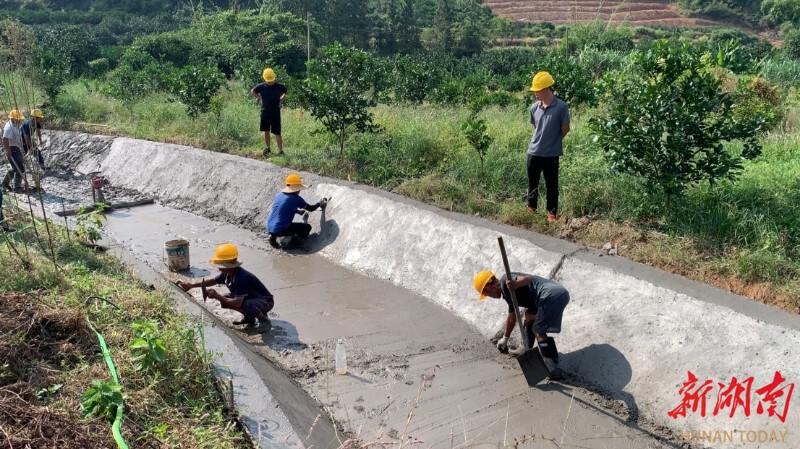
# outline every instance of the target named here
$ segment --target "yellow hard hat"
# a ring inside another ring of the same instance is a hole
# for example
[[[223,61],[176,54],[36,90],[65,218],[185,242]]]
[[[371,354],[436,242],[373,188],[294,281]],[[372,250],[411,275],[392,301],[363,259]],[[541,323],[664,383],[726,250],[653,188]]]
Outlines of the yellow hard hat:
[[[285,180],[285,184],[286,186],[283,190],[284,193],[290,193],[297,192],[304,189],[308,189],[308,186],[304,185],[301,178],[299,174],[293,173],[287,176]]]
[[[550,87],[554,85],[555,83],[554,79],[551,74],[545,71],[542,71],[535,74],[532,80],[530,91],[537,92]]]
[[[265,82],[270,83],[275,82],[276,78],[276,74],[272,68],[265,68],[263,72],[262,71],[262,76]]]
[[[239,266],[242,264],[238,260],[238,250],[236,246],[230,243],[225,243],[220,245],[215,249],[214,254],[210,261],[213,265],[222,268],[234,268]]]
[[[33,109],[30,114],[34,117],[39,118],[44,118],[44,116],[41,110],[37,109]]]
[[[10,111],[8,115],[9,119],[16,120],[24,120],[25,118],[23,114],[19,111],[19,110],[15,109]]]
[[[485,287],[491,279],[495,278],[495,274],[490,271],[484,270],[476,274],[474,278],[474,286],[479,294],[479,300],[483,300],[487,297],[483,293]]]

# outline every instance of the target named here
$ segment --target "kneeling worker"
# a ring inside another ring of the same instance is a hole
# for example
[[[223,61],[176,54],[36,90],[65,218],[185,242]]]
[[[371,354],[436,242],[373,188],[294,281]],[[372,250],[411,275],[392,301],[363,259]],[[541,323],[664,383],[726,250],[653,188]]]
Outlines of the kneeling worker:
[[[209,262],[220,270],[220,274],[213,279],[203,279],[198,282],[177,281],[177,285],[185,291],[198,287],[203,287],[221,284],[226,285],[230,293],[223,295],[213,289],[207,289],[207,297],[218,300],[223,308],[234,310],[244,315],[243,320],[233,321],[234,325],[247,324],[248,328],[263,327],[269,327],[270,321],[266,314],[275,306],[273,296],[256,276],[241,267],[242,263],[238,259],[238,250],[236,246],[227,242],[217,247]]]
[[[269,240],[270,245],[276,248],[280,247],[276,238],[287,236],[307,239],[312,229],[311,225],[307,223],[294,223],[293,219],[295,214],[302,215],[306,213],[315,211],[319,208],[324,209],[327,203],[325,198],[316,204],[310,205],[299,195],[300,190],[309,188],[302,183],[301,177],[294,173],[287,176],[285,180],[286,187],[275,197],[266,224],[267,231],[270,235]]]
[[[516,324],[516,315],[511,297],[510,290],[514,290],[519,307],[525,308],[524,328],[531,348],[535,340],[544,361],[551,373],[551,378],[559,378],[563,374],[558,366],[558,352],[553,338],[546,334],[551,333],[560,333],[563,313],[570,299],[568,291],[559,283],[542,277],[521,273],[511,273],[513,280],[507,280],[504,274],[499,280],[491,271],[481,271],[474,277],[474,286],[480,295],[480,300],[484,300],[487,296],[495,298],[503,298],[509,306],[503,337],[497,342],[497,348],[502,352],[508,352],[507,342]]]

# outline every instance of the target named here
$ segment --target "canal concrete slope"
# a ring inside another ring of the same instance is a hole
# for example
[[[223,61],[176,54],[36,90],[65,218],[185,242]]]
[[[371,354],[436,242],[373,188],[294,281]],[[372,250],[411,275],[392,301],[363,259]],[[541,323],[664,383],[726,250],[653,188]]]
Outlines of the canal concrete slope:
[[[312,328],[320,343],[349,334],[352,343],[371,335],[362,347],[404,348],[418,363],[443,366],[423,352],[429,342],[436,354],[444,347],[464,351],[457,360],[477,352],[509,370],[509,378],[481,377],[482,369],[469,368],[480,382],[473,396],[500,394],[486,385],[504,386],[519,374],[492,354],[490,339],[500,330],[505,312],[501,301],[478,302],[470,280],[479,269],[503,270],[495,238],[501,234],[506,240],[512,269],[553,277],[567,287],[573,298],[564,315],[563,333],[557,337],[565,369],[572,374],[571,381],[591,387],[619,405],[630,417],[673,432],[700,430],[788,431],[782,442],[738,441],[711,444],[715,447],[795,447],[800,441],[791,423],[792,415],[780,420],[781,403],[760,402],[756,389],[772,382],[778,371],[788,379],[781,386],[795,382],[800,371],[800,360],[790,355],[800,341],[800,321],[797,316],[667,273],[565,242],[468,216],[446,212],[372,188],[304,173],[304,181],[312,187],[303,195],[312,202],[328,195],[332,198],[324,217],[310,215],[314,231],[308,254],[289,257],[262,244],[265,260],[293,260],[297,267],[287,271],[303,294],[318,295],[312,280],[302,275],[315,260],[331,264],[324,272],[341,273],[340,281],[351,282],[345,273],[359,273],[366,283],[383,281],[360,292],[374,303],[393,298],[386,306],[351,311],[370,317],[355,331],[340,332],[347,322],[328,319],[325,310],[305,311],[304,315],[320,314]],[[263,162],[185,147],[124,138],[108,138],[72,133],[51,132],[48,151],[57,168],[88,172],[100,169],[114,184],[152,196],[164,205],[253,232],[246,242],[263,238],[263,221],[289,170]],[[733,379],[754,379],[749,408],[712,413],[720,390]],[[679,408],[691,390],[680,392],[691,372],[699,378],[698,385],[711,380],[704,417],[697,408],[674,418],[667,413]],[[405,340],[388,329],[415,329],[413,336],[423,339],[415,350],[415,338]],[[438,326],[409,313],[420,309],[449,326]],[[208,245],[230,239],[225,233],[207,237]],[[459,345],[449,339],[456,334],[467,339]],[[452,405],[447,399],[459,399],[448,393],[441,400]],[[447,424],[433,424],[443,432]]]

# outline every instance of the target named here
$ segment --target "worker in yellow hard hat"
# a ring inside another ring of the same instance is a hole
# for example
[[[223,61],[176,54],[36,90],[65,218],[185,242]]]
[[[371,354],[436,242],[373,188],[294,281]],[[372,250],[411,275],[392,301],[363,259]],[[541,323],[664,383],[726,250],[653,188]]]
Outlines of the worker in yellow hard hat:
[[[310,205],[299,195],[300,191],[308,188],[302,181],[300,175],[293,173],[287,176],[285,180],[285,187],[276,196],[272,204],[271,210],[265,224],[269,236],[269,243],[276,248],[280,248],[277,237],[292,237],[293,245],[298,245],[307,239],[312,229],[309,223],[293,222],[294,216],[306,214],[326,207],[328,199],[324,198],[315,204]]]
[[[5,177],[3,181],[3,188],[10,191],[12,190],[11,181],[15,181],[13,191],[19,193],[24,192],[28,182],[25,178],[25,171],[22,134],[20,127],[25,118],[19,110],[15,109],[8,113],[8,120],[3,129],[3,147],[5,151],[5,155],[12,168]]]
[[[559,188],[558,183],[559,159],[563,154],[563,139],[570,130],[570,115],[569,110],[565,102],[554,95],[553,88],[555,81],[549,72],[537,72],[533,77],[530,90],[535,94],[536,100],[530,108],[530,122],[533,127],[533,134],[527,150],[527,172],[529,185],[528,192],[528,211],[536,212],[538,204],[540,174],[544,174],[546,193],[547,222],[557,222]]]
[[[261,107],[260,129],[264,134],[265,147],[262,154],[266,157],[270,154],[271,140],[270,133],[274,134],[278,150],[278,155],[283,154],[283,143],[281,131],[281,119],[280,110],[287,96],[287,88],[282,84],[276,81],[276,74],[272,68],[265,68],[262,74],[263,81],[251,89],[250,94],[258,100]]]
[[[202,279],[198,282],[179,281],[175,283],[185,291],[199,287],[205,287],[217,285],[225,285],[228,289],[228,293],[222,294],[214,289],[206,289],[207,297],[218,300],[223,308],[234,310],[242,314],[244,319],[232,322],[236,325],[246,324],[248,328],[254,328],[260,331],[270,330],[271,324],[267,314],[274,308],[274,300],[273,296],[260,280],[250,272],[242,268],[237,247],[230,243],[223,243],[216,248],[210,262],[220,270],[220,274],[214,278]]]
[[[42,136],[43,123],[44,115],[42,111],[38,109],[33,109],[30,113],[31,117],[22,124],[21,129],[23,139],[24,153],[27,155],[30,151],[34,151],[39,166],[42,171],[44,170],[44,159],[41,146],[42,147],[43,143]],[[32,138],[35,133],[36,138],[35,142]]]
[[[512,272],[510,281],[504,275],[498,279],[492,271],[482,270],[474,276],[473,283],[481,301],[487,297],[503,298],[509,307],[502,336],[497,343],[497,349],[504,353],[508,351],[508,340],[516,324],[516,314],[511,296],[511,290],[514,290],[519,308],[525,308],[524,327],[530,346],[536,343],[553,379],[561,378],[562,373],[558,365],[559,358],[554,339],[547,333],[560,333],[563,313],[570,300],[569,292],[559,283],[549,279],[529,274]]]

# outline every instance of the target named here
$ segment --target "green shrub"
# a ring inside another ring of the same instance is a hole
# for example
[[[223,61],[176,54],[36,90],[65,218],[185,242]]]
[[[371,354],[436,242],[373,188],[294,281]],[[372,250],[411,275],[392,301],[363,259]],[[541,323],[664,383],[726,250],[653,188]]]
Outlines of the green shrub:
[[[190,117],[195,118],[202,113],[209,112],[211,100],[225,83],[224,76],[217,69],[207,65],[190,65],[179,69],[175,69],[169,77],[170,92],[178,98],[186,107],[187,113]]]
[[[146,371],[151,370],[159,364],[164,362],[166,358],[166,348],[162,339],[156,323],[149,319],[142,318],[130,324],[134,332],[134,337],[129,346],[135,369],[141,371]]]
[[[737,108],[736,97],[722,91],[721,81],[711,74],[703,61],[703,55],[686,43],[680,44],[660,41],[649,50],[636,56],[635,72],[607,78],[605,99],[608,106],[607,111],[592,119],[591,126],[597,136],[596,140],[607,153],[613,169],[639,176],[651,184],[650,192],[663,192],[667,204],[673,195],[680,194],[686,186],[706,180],[711,183],[724,179],[733,179],[741,171],[743,161],[757,157],[762,149],[757,136],[764,119],[757,117],[748,122],[737,121],[733,116]],[[724,142],[738,141],[742,144],[741,150],[725,149]]]
[[[634,48],[633,31],[629,26],[611,26],[604,22],[597,21],[588,24],[574,25],[570,26],[560,46],[561,50],[569,54],[575,54],[586,48],[593,48],[601,50],[620,51],[629,51]]]
[[[161,63],[143,50],[131,47],[123,55],[118,67],[109,74],[109,82],[106,91],[109,95],[128,104],[130,104],[136,100],[156,92],[163,92],[167,90],[170,84],[170,76],[173,70],[172,63]]]
[[[501,91],[497,92],[488,92],[478,96],[473,97],[468,104],[468,109],[478,111],[490,106],[507,107],[513,105],[525,106],[525,102],[521,99],[507,92]]]
[[[374,62],[368,54],[359,50],[347,48],[336,43],[323,49],[323,56],[309,63],[309,77],[300,85],[299,94],[301,104],[310,110],[311,114],[321,122],[329,132],[337,137],[341,156],[343,155],[347,134],[352,130],[359,132],[369,132],[377,130],[372,121],[372,112],[368,109],[378,104],[371,92],[375,84],[372,78]]]
[[[786,34],[785,39],[783,46],[783,50],[786,55],[791,58],[795,60],[800,60],[800,30],[795,29]]]
[[[421,103],[426,99],[430,92],[440,81],[443,74],[431,60],[423,56],[402,55],[390,60],[390,81],[395,100],[401,103],[408,103],[417,104]]]
[[[118,408],[123,406],[123,400],[122,387],[107,381],[101,381],[97,380],[92,382],[91,386],[80,399],[83,418],[100,417],[110,422],[115,420]]]
[[[788,22],[795,26],[800,25],[800,1],[796,0],[764,0],[761,4],[761,11],[765,20],[769,23],[775,26]]]
[[[96,78],[100,77],[108,72],[110,67],[110,61],[106,58],[99,58],[88,62],[88,65],[92,76]]]
[[[484,170],[484,164],[487,151],[493,140],[491,136],[487,132],[486,121],[478,117],[477,112],[473,112],[462,124],[461,128],[466,138],[470,145],[476,152],[481,164],[481,170]]]
[[[756,77],[751,79],[744,78],[739,80],[737,88],[734,94],[736,105],[733,111],[733,116],[735,120],[748,126],[755,127],[762,122],[761,131],[765,132],[774,129],[784,118],[784,107],[779,89],[770,85],[763,77]]]
[[[708,37],[706,46],[712,54],[716,54],[718,48],[732,41],[737,44],[737,56],[742,59],[742,62],[750,61],[750,66],[754,66],[757,62],[769,56],[773,53],[774,49],[771,43],[767,40],[756,37],[737,29],[719,29],[713,31]]]

